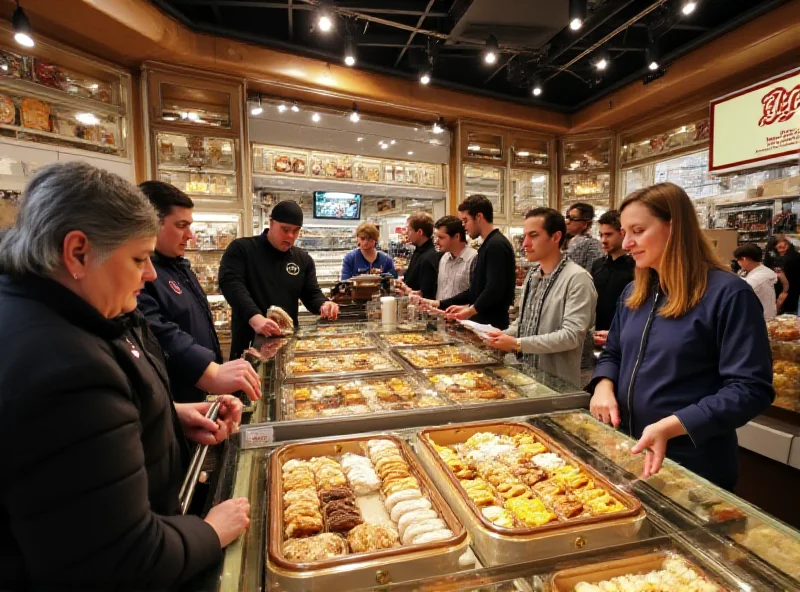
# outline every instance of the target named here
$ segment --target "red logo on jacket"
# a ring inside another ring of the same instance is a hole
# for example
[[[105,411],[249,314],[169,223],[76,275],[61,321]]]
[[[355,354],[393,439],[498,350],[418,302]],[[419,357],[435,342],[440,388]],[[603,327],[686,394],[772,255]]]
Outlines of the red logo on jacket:
[[[182,294],[182,290],[178,283],[173,280],[168,281],[169,285],[173,290],[176,294],[180,295]]]
[[[761,101],[763,105],[763,114],[758,123],[760,127],[778,122],[785,122],[792,118],[800,106],[800,85],[796,85],[791,91],[779,86],[763,96]]]

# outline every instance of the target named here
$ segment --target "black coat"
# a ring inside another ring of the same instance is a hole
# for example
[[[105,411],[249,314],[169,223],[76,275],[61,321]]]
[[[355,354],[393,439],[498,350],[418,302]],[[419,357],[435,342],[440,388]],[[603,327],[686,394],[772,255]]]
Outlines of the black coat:
[[[0,590],[35,589],[165,590],[186,580],[221,559],[220,543],[214,530],[197,516],[176,516],[182,475],[181,458],[185,442],[176,438],[177,418],[170,400],[166,371],[155,342],[139,313],[110,321],[71,291],[54,281],[32,276],[20,279],[0,274],[0,340],[5,344],[0,359],[0,446],[5,452],[0,463]]]
[[[166,358],[173,398],[177,402],[200,402],[205,400],[206,394],[195,385],[211,362],[223,363],[222,356],[207,298],[191,268],[189,261],[182,257],[172,259],[156,253],[152,256],[152,262],[157,272],[157,278],[151,282],[146,282],[144,291],[138,297],[139,310],[144,314],[150,329],[158,340]]]
[[[434,245],[433,240],[429,239],[423,245],[416,248],[410,259],[408,268],[403,279],[405,284],[411,289],[420,291],[423,298],[430,299],[435,299],[438,283],[438,276],[439,262],[443,254],[436,251]]]

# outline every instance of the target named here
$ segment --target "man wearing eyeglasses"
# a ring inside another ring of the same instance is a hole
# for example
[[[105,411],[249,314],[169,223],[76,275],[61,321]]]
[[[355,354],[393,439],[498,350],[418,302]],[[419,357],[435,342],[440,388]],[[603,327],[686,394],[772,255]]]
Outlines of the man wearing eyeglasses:
[[[568,236],[567,253],[572,260],[586,270],[591,271],[592,262],[604,255],[600,241],[589,235],[595,212],[593,206],[585,203],[578,203],[570,206],[565,218]]]

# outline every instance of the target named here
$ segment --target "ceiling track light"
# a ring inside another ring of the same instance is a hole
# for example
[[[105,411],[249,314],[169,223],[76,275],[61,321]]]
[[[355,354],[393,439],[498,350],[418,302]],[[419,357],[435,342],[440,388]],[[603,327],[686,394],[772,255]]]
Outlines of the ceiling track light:
[[[587,8],[588,0],[569,0],[569,25],[571,30],[576,31],[582,27],[587,17]]]
[[[681,10],[682,14],[687,16],[693,13],[697,9],[698,2],[692,0],[688,0],[683,3]]]
[[[486,42],[486,47],[484,51],[483,56],[484,62],[488,65],[492,65],[496,63],[498,59],[499,53],[499,47],[497,39],[494,35],[489,35]]]
[[[261,95],[258,95],[257,100],[257,105],[252,108],[251,111],[251,115],[256,116],[261,115],[259,114],[263,113],[262,100]]]
[[[659,57],[660,59],[660,54],[657,40],[654,35],[652,28],[648,28],[648,39],[649,43],[645,53],[645,58],[647,66],[650,71],[657,71],[660,66]]]
[[[300,108],[297,102],[293,102],[292,106],[291,108],[292,112],[297,113],[300,111]]]
[[[596,53],[595,58],[594,65],[596,69],[601,72],[606,70],[610,64],[610,57],[608,52],[601,50]]]
[[[324,33],[330,32],[334,27],[334,13],[330,0],[320,0],[319,4],[317,26],[320,31]]]
[[[446,126],[444,118],[440,117],[432,126],[432,132],[435,134],[442,134],[445,130],[445,126]]]
[[[29,20],[23,9],[19,6],[19,0],[16,1],[16,8],[12,17],[12,27],[14,34],[15,41],[19,44],[25,47],[33,47],[35,44],[32,34],[32,28]]]
[[[541,77],[537,76],[533,78],[531,85],[531,92],[533,96],[537,97],[541,95],[543,91]]]
[[[420,83],[424,85],[428,85],[431,81],[431,71],[429,67],[423,67],[419,72],[419,79]]]
[[[355,65],[357,61],[357,47],[355,39],[352,35],[348,35],[345,41],[345,45],[344,62],[347,66],[351,67]]]
[[[354,102],[352,112],[350,113],[349,118],[351,122],[356,123],[360,120],[360,115],[356,104]]]

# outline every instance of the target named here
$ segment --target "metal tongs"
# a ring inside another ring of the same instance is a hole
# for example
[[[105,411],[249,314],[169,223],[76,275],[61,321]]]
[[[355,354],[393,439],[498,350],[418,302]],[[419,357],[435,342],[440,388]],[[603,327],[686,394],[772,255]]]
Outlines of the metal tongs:
[[[201,471],[209,446],[198,444],[196,448],[186,476],[179,492],[180,514],[185,515],[191,503],[197,483],[200,479]],[[218,399],[213,402],[205,416],[212,421],[216,421],[219,412],[220,400]]]

